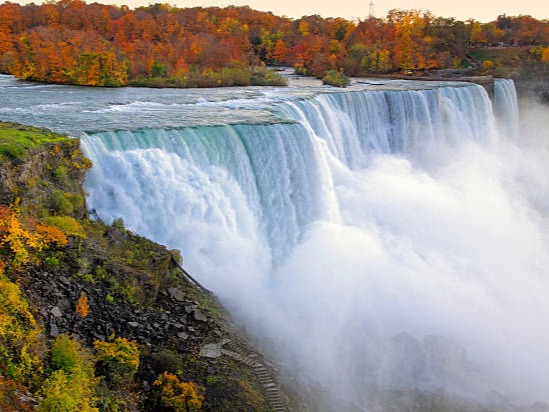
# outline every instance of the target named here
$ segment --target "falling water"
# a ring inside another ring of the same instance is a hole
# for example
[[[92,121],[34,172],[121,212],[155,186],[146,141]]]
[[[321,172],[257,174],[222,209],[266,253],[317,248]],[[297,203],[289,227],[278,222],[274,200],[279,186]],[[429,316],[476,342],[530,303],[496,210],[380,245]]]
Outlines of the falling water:
[[[458,84],[412,86],[407,82],[370,89],[296,91],[240,92],[237,99],[205,101],[185,95],[190,112],[171,105],[151,104],[144,114],[124,112],[133,102],[98,108],[106,126],[88,127],[81,143],[94,165],[87,178],[88,204],[106,222],[121,216],[130,229],[183,252],[186,267],[221,298],[262,347],[303,381],[316,383],[328,392],[321,409],[345,410],[341,400],[368,410],[397,398],[394,391],[440,391],[481,403],[496,392],[504,404],[523,404],[548,399],[549,296],[549,186],[546,182],[549,160],[546,130],[520,126],[513,83],[496,80],[494,108],[482,86]],[[207,114],[210,110],[224,115],[234,110],[239,121],[215,122]],[[539,111],[527,118],[529,127],[547,120],[546,112]],[[154,116],[162,110],[175,113],[159,123]],[[193,108],[198,109],[198,119],[190,119]],[[109,115],[116,109],[116,123]]]

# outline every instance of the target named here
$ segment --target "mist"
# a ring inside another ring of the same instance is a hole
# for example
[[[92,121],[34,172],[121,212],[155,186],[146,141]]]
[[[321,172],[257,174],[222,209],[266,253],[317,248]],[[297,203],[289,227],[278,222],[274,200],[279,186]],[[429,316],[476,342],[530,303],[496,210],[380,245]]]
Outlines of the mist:
[[[231,130],[231,153],[247,153],[251,160],[227,155],[227,160],[188,154],[206,152],[201,143],[173,131],[174,148],[139,147],[124,151],[109,151],[97,136],[90,136],[82,142],[94,165],[87,182],[90,203],[106,221],[122,215],[128,227],[183,252],[185,266],[220,297],[258,345],[302,382],[321,386],[328,394],[323,409],[342,410],[340,399],[366,411],[381,394],[401,390],[440,391],[484,403],[497,393],[506,404],[527,405],[537,401],[549,402],[549,298],[549,223],[549,136],[547,107],[523,103],[519,127],[499,108],[494,119],[491,106],[472,106],[453,91],[442,92],[439,116],[419,116],[417,125],[403,115],[401,135],[409,129],[414,139],[405,136],[407,150],[366,150],[351,161],[349,153],[331,148],[337,129],[349,134],[349,128],[304,123],[300,126],[277,125]],[[264,139],[259,158],[252,157],[252,145],[261,145]],[[335,109],[321,120],[336,122]],[[388,142],[374,147],[389,147],[392,139],[378,134]],[[382,128],[393,124],[384,113]],[[335,107],[321,99],[319,107]],[[410,98],[424,99],[433,97],[418,94]],[[312,136],[305,145],[300,139],[305,135]],[[137,199],[148,199],[146,207]],[[150,213],[160,206],[162,212]]]

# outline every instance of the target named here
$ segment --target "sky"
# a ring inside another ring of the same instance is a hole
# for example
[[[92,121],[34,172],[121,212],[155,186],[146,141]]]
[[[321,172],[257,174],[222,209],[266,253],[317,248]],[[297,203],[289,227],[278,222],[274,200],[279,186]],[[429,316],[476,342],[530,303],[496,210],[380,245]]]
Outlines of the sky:
[[[549,19],[549,7],[546,0],[531,0],[523,2],[515,0],[389,0],[374,0],[374,17],[385,17],[390,9],[417,9],[431,12],[438,17],[453,17],[460,20],[466,20],[470,18],[483,22],[494,21],[498,15],[505,14],[509,16],[530,15],[538,19]],[[318,14],[324,17],[343,17],[348,19],[365,18],[369,15],[369,0],[275,0],[153,0],[86,0],[87,4],[96,1],[100,3],[120,5],[124,4],[132,8],[155,3],[167,3],[178,7],[209,6],[225,7],[231,5],[247,5],[254,9],[262,11],[270,11],[277,15],[297,18],[306,15]],[[14,1],[23,4],[32,0],[18,0]],[[41,0],[33,0],[37,3],[41,3]]]

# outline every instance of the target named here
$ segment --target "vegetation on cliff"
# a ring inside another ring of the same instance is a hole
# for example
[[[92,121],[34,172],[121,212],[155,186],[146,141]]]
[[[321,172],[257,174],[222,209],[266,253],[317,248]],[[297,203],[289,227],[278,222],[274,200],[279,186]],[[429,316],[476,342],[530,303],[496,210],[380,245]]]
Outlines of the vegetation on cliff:
[[[178,253],[127,231],[119,219],[112,227],[88,218],[83,199],[82,182],[90,163],[80,152],[78,141],[43,130],[12,124],[0,124],[0,145],[5,153],[0,164],[0,341],[0,410],[5,411],[96,411],[147,410],[170,411],[203,410],[269,410],[266,392],[248,366],[229,358],[201,356],[201,349],[205,342],[229,342],[239,340],[223,310],[214,297],[180,271]]]

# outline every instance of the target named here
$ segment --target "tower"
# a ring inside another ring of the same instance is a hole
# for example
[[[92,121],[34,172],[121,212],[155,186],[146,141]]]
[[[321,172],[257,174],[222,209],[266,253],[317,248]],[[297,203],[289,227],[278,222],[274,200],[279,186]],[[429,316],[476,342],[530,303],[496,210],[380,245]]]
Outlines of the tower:
[[[370,19],[374,18],[374,4],[373,0],[371,0],[369,4],[369,17]]]

